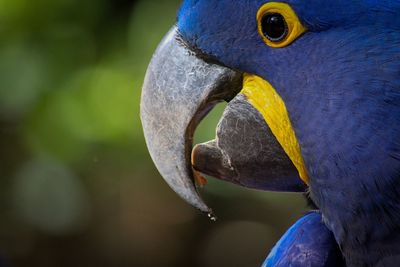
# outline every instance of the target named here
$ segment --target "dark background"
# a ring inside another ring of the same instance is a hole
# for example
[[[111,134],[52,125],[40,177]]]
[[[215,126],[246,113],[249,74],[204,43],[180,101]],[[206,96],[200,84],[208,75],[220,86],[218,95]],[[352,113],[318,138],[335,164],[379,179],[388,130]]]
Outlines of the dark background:
[[[211,179],[202,194],[220,219],[214,223],[185,203],[171,191],[154,168],[144,143],[139,116],[140,90],[146,67],[157,44],[172,24],[180,1],[176,0],[137,0],[0,0],[0,257],[7,266],[243,266],[259,266],[273,245],[283,233],[305,210],[305,201],[299,195],[253,191]],[[213,138],[216,124],[224,106],[220,105],[201,125],[196,134],[196,142],[202,142]]]

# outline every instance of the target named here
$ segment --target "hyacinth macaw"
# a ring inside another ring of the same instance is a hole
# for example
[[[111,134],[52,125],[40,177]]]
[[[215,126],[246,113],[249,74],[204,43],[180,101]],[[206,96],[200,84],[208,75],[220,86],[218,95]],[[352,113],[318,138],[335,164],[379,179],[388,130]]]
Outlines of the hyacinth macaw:
[[[317,209],[299,219],[277,244],[265,261],[263,266],[400,266],[400,0],[361,0],[351,1],[289,0],[274,2],[263,0],[185,0],[179,10],[176,23],[159,46],[149,66],[142,92],[141,117],[149,151],[160,173],[168,183],[183,199],[204,212],[212,213],[197,192],[193,177],[196,171],[247,187],[275,191],[306,192]],[[219,123],[215,140],[192,147],[193,132],[200,120],[221,100],[229,103]]]

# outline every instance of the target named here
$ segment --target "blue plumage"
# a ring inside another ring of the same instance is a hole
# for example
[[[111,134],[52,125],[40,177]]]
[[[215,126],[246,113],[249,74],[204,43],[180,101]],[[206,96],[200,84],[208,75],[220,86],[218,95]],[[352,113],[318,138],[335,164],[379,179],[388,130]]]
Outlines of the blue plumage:
[[[273,249],[261,267],[287,267],[285,266],[300,267],[306,266],[315,267],[339,267],[344,266],[344,260],[332,234],[322,222],[321,214],[317,212],[311,212],[300,219],[289,229]]]
[[[277,49],[266,46],[258,34],[255,15],[265,1],[255,0],[220,0],[216,1],[198,0],[186,0],[178,14],[178,27],[184,40],[228,67],[261,76],[272,84],[284,100],[294,127],[310,177],[310,196],[321,211],[326,226],[331,230],[345,257],[348,266],[398,266],[400,262],[396,255],[400,255],[400,79],[400,1],[381,1],[373,0],[343,1],[294,0],[282,1],[291,5],[308,31],[289,46]]]

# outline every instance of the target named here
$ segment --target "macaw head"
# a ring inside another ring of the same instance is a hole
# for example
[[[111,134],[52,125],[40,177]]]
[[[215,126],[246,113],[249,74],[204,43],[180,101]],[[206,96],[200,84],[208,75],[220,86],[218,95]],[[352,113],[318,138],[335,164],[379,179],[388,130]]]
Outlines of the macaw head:
[[[376,247],[380,240],[387,238],[400,224],[399,180],[400,170],[400,18],[400,1],[376,0],[345,1],[291,0],[276,2],[261,0],[185,0],[178,14],[177,23],[166,36],[156,52],[149,67],[143,89],[141,112],[144,130],[150,152],[161,174],[173,189],[187,201],[202,211],[211,212],[196,191],[193,179],[193,168],[200,172],[248,187],[278,191],[309,191],[311,197],[322,213],[326,224],[333,232],[345,255],[351,251],[353,263],[362,262],[367,252],[370,258],[379,257]],[[229,101],[218,127],[215,140],[192,147],[192,137],[197,124],[218,101]]]

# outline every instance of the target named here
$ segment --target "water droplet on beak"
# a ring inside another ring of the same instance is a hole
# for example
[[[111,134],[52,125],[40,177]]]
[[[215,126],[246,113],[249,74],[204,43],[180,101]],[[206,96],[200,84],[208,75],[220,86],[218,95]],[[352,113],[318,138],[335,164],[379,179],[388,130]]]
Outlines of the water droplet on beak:
[[[217,221],[217,217],[211,212],[207,214],[209,215],[208,216],[211,221],[216,222]]]

